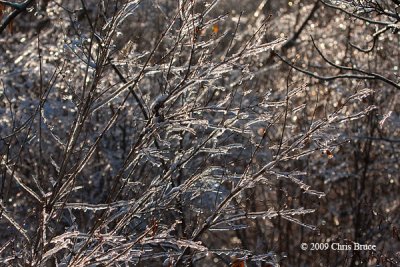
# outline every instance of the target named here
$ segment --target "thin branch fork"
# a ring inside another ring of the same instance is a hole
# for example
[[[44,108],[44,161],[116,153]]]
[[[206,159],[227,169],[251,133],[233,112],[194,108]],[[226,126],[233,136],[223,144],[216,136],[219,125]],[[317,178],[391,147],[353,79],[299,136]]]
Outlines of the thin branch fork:
[[[379,74],[359,69],[352,67],[348,67],[339,65],[333,62],[326,57],[317,46],[313,38],[311,37],[314,46],[319,54],[323,59],[326,62],[333,67],[341,70],[354,72],[358,72],[359,74],[350,73],[331,76],[323,76],[305,69],[297,66],[292,63],[288,60],[284,58],[276,52],[274,52],[282,61],[288,65],[296,70],[312,77],[320,80],[329,81],[339,79],[358,79],[375,80],[379,80],[384,82],[396,88],[396,89],[400,89],[400,84],[383,76]]]
[[[15,3],[7,1],[0,0],[0,4],[2,4],[10,7],[14,9],[5,19],[1,25],[0,26],[0,35],[7,27],[7,26],[11,24],[14,18],[18,16],[18,15],[26,10],[35,0],[27,0],[21,3]]]

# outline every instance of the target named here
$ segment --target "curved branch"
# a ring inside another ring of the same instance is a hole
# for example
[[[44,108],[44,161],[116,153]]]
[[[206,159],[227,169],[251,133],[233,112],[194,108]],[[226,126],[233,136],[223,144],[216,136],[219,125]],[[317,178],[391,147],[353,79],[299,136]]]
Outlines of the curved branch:
[[[356,45],[349,42],[350,46],[364,53],[368,53],[370,52],[374,49],[376,42],[376,41],[380,35],[384,33],[391,28],[391,25],[389,25],[376,32],[372,35],[373,39],[373,43],[371,48],[364,49]]]
[[[18,10],[23,9],[23,2],[22,4],[20,3],[15,3],[7,1],[1,0],[0,0],[0,4],[2,4],[6,6],[9,6],[13,8]]]
[[[348,42],[351,47],[359,51],[364,53],[368,53],[372,52],[375,46],[376,42],[376,38],[375,38],[371,41],[373,41],[372,46],[369,48],[365,48],[365,49],[356,45],[356,44],[351,43],[350,41]]]
[[[0,34],[5,30],[8,25],[12,22],[14,18],[18,16],[18,15],[26,10],[35,0],[26,0],[25,2],[21,3],[13,3],[6,1],[4,1],[0,0],[0,3],[11,7],[14,8],[14,11],[13,11],[6,17],[4,21],[0,26]]]
[[[339,65],[333,62],[327,58],[325,56],[316,45],[313,38],[311,36],[312,42],[313,44],[319,54],[323,59],[325,61],[330,65],[338,69],[343,70],[358,72],[365,75],[366,79],[373,79],[380,80],[395,87],[395,88],[400,89],[400,84],[396,83],[396,82],[385,77],[379,74],[359,69],[352,67],[348,67]],[[366,78],[368,77],[373,77],[371,78]]]
[[[277,56],[285,63],[298,71],[303,73],[314,78],[325,81],[330,81],[338,79],[358,79],[375,80],[379,80],[391,85],[397,89],[400,89],[400,84],[398,84],[393,81],[382,76],[378,74],[373,73],[369,73],[365,71],[354,69],[352,70],[358,71],[365,74],[343,74],[332,76],[323,76],[318,74],[299,67],[291,63],[286,59],[285,59],[280,55],[275,52],[273,53]],[[344,69],[353,69],[348,67],[344,67]]]

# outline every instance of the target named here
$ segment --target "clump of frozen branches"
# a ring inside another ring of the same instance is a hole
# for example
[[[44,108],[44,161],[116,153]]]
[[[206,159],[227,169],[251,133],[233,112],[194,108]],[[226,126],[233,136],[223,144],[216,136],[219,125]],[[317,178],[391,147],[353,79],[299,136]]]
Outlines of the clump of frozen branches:
[[[256,188],[268,188],[268,196],[274,198],[283,191],[282,186],[287,185],[318,199],[325,195],[304,182],[307,172],[298,172],[290,163],[314,153],[325,153],[327,159],[333,156],[332,151],[346,141],[336,130],[341,124],[367,115],[375,107],[367,105],[356,112],[349,113],[345,108],[371,94],[372,90],[361,90],[323,116],[306,116],[303,96],[310,90],[304,81],[292,80],[291,71],[285,74],[287,82],[285,89],[258,90],[254,82],[257,77],[257,66],[271,50],[283,43],[284,39],[266,40],[267,16],[243,31],[241,14],[234,17],[223,14],[215,15],[218,0],[203,4],[195,1],[161,2],[132,1],[106,6],[103,0],[98,7],[73,4],[47,6],[66,20],[46,29],[46,35],[54,35],[53,39],[39,33],[24,44],[24,52],[17,57],[9,68],[26,74],[19,76],[10,72],[4,75],[1,112],[1,140],[2,200],[0,213],[8,227],[16,233],[1,238],[13,242],[4,244],[0,262],[10,265],[44,266],[51,263],[64,266],[87,266],[121,264],[153,264],[167,261],[170,265],[207,260],[210,254],[227,261],[233,256],[254,261],[276,263],[276,255],[271,251],[255,252],[235,248],[230,241],[232,232],[250,227],[252,221],[280,218],[314,231],[317,227],[300,219],[315,210],[300,205],[254,208],[243,206],[248,199],[247,193]],[[216,232],[226,233],[226,241],[214,246],[210,237]],[[307,127],[298,127],[296,120],[305,119]],[[15,75],[30,82],[14,83]]]

